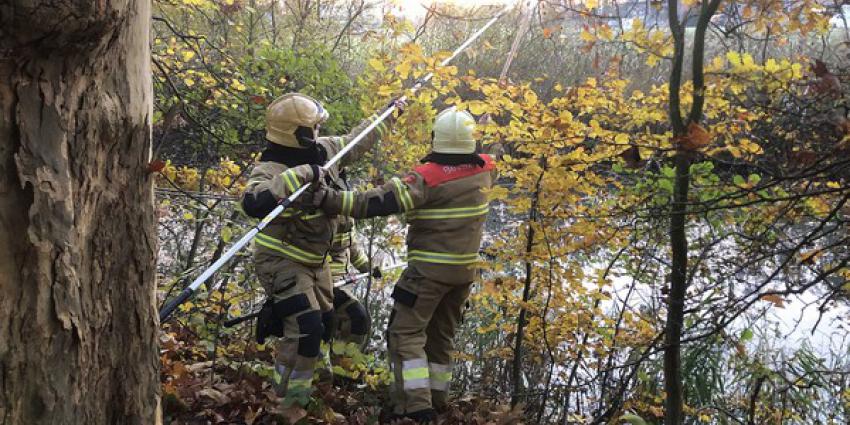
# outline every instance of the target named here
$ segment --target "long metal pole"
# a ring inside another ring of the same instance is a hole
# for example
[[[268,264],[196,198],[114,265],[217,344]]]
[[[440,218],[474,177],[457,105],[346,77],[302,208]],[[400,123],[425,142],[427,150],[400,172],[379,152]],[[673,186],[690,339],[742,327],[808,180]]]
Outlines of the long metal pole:
[[[216,261],[200,275],[187,287],[183,289],[179,295],[170,301],[166,302],[159,312],[160,322],[167,320],[176,308],[193,296],[198,287],[206,281],[249,242],[274,219],[279,215],[309,188],[309,182],[297,190],[288,197],[281,200],[275,209],[271,212],[247,233],[243,236]],[[322,167],[326,170],[338,162],[368,134],[397,109],[396,102],[393,102],[368,126]],[[507,11],[507,5],[455,50],[449,57],[440,62],[440,66],[445,66],[455,58],[481,35]],[[422,78],[418,80],[410,90],[409,95],[415,94],[422,86],[433,78],[433,73],[429,73]],[[403,102],[407,100],[408,93],[396,99]],[[215,290],[218,285],[214,285],[210,290]]]

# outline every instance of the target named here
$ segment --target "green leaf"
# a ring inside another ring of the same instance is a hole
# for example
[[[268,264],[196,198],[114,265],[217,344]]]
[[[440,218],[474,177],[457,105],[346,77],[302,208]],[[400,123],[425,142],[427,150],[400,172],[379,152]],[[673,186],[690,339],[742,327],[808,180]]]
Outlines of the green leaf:
[[[670,193],[673,193],[674,189],[673,181],[670,179],[662,179],[658,181],[658,187]]]
[[[634,414],[626,414],[620,417],[621,420],[632,425],[647,425],[647,422],[641,417]]]
[[[744,179],[741,175],[735,175],[733,178],[733,183],[737,186],[742,186],[746,185],[746,181]]]
[[[222,230],[221,234],[222,240],[226,243],[230,242],[232,238],[232,230],[230,226],[225,226]]]
[[[757,174],[750,174],[748,177],[748,182],[752,184],[753,185],[757,185],[761,180],[761,176]]]
[[[743,342],[747,342],[753,339],[754,335],[753,331],[749,328],[748,328],[741,332],[740,340]]]

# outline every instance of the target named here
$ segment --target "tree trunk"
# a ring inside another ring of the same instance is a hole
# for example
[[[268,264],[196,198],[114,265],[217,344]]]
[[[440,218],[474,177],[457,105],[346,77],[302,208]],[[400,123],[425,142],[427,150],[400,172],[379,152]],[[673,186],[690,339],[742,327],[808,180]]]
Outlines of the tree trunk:
[[[664,424],[669,425],[683,424],[685,395],[683,389],[681,365],[681,338],[683,330],[685,305],[688,285],[688,268],[687,207],[690,184],[690,168],[692,154],[680,146],[674,158],[675,166],[675,181],[670,216],[670,231],[671,266],[667,316],[665,325],[663,364],[664,368],[665,410]],[[669,85],[669,114],[675,141],[688,137],[688,130],[682,117],[680,93],[685,51],[685,29],[678,17],[678,1],[670,0],[668,4],[668,18],[674,45],[674,52]],[[698,125],[702,119],[705,98],[704,61],[706,32],[711,18],[718,9],[722,0],[712,0],[702,3],[694,36],[692,59],[692,80],[694,89],[693,100],[687,121],[688,125]]]
[[[664,335],[664,386],[666,395],[665,402],[665,425],[678,425],[683,423],[683,406],[684,398],[681,371],[681,337],[684,319],[684,307],[687,285],[688,244],[686,234],[686,211],[689,186],[689,169],[690,161],[686,153],[679,152],[675,157],[676,173],[670,224],[670,239],[672,259],[670,291],[668,297],[668,309]]]
[[[157,324],[154,290],[155,238],[152,181],[145,166],[150,161],[152,100],[149,58],[150,3],[146,0],[119,0],[108,2],[13,0],[0,3],[0,264],[0,422],[4,424],[157,424],[158,387]]]
[[[525,263],[525,279],[522,299],[523,303],[528,303],[531,292],[533,264],[532,263],[532,254],[534,245],[535,233],[534,223],[537,221],[539,196],[541,189],[541,182],[545,172],[545,158],[541,158],[543,168],[537,180],[531,202],[529,213],[527,240],[525,253],[527,257]],[[514,354],[512,362],[512,376],[511,380],[512,384],[511,405],[512,407],[524,401],[523,391],[524,387],[522,380],[523,350],[523,343],[525,335],[526,318],[527,312],[525,304],[521,306],[517,321],[517,330],[515,339]]]

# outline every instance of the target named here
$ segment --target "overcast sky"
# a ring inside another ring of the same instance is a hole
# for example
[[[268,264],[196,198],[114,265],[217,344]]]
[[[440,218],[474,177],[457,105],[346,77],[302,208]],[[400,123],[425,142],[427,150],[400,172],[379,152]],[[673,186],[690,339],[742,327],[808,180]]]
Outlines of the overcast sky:
[[[399,7],[401,13],[414,20],[424,15],[425,11],[425,7],[434,3],[441,4],[452,4],[471,7],[478,6],[497,5],[512,4],[517,3],[517,0],[437,0],[390,0]]]

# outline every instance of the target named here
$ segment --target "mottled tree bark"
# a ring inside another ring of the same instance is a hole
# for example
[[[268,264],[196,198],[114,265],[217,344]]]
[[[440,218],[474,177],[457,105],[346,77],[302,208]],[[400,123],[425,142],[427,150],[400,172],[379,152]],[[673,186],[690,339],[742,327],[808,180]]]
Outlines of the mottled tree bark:
[[[146,170],[150,155],[151,88],[149,58],[149,0],[128,0],[88,2],[76,0],[0,0],[0,424],[151,424],[157,422],[158,387],[157,324],[154,293],[155,234],[151,177]]]

